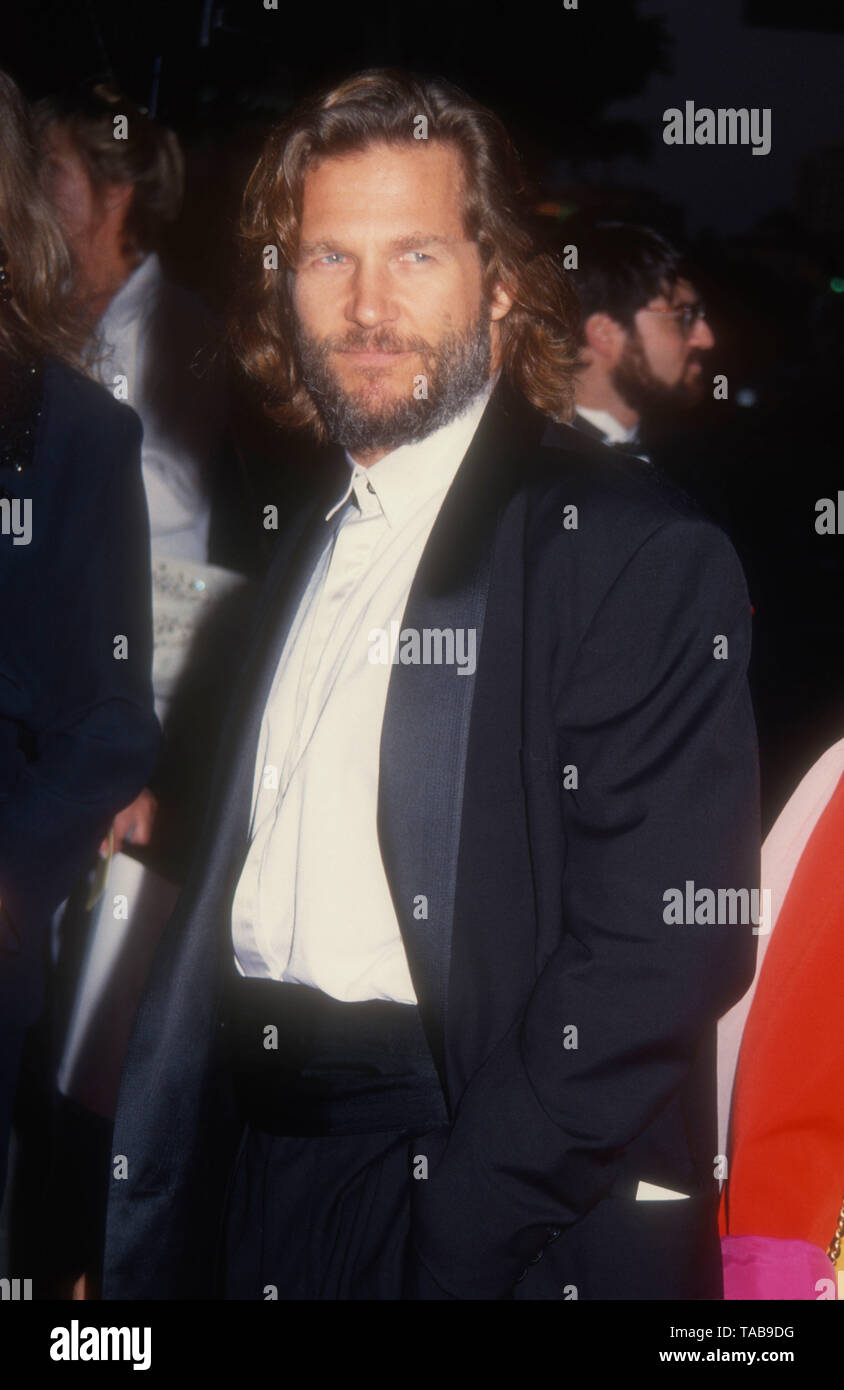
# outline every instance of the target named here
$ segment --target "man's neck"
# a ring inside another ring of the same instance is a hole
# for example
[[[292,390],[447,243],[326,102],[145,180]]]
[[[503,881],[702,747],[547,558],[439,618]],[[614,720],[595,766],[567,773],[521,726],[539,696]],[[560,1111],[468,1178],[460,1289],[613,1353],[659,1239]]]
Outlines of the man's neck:
[[[354,458],[354,462],[361,465],[362,467],[367,468],[376,463],[393,451],[392,449],[384,449],[380,450],[358,451],[354,456],[348,455]]]
[[[124,251],[121,246],[111,243],[104,246],[101,254],[92,255],[88,262],[92,268],[84,283],[84,296],[86,317],[94,324],[98,323],[112,301],[123,287],[144,258],[142,253],[134,251]]]
[[[612,415],[625,429],[631,429],[639,425],[639,415],[618,393],[606,376],[587,367],[579,378],[576,391],[576,405],[588,409],[605,411]]]

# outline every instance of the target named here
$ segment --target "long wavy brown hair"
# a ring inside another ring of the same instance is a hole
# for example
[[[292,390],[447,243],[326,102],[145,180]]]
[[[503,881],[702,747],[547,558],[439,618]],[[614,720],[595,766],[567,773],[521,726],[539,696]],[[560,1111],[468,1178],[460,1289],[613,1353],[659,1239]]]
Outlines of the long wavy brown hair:
[[[296,267],[305,175],[325,158],[363,150],[372,144],[413,145],[415,130],[426,130],[427,140],[452,143],[461,154],[464,168],[464,221],[467,237],[478,244],[487,295],[500,282],[514,301],[511,311],[499,322],[503,372],[534,406],[557,421],[571,418],[580,316],[577,298],[557,255],[542,245],[532,213],[534,193],[513,143],[498,116],[443,79],[419,79],[391,68],[364,71],[306,101],[272,131],[247,184],[239,226],[240,274],[228,324],[234,354],[250,377],[264,389],[266,413],[279,424],[311,428],[319,438],[325,437],[314,404],[299,376],[294,348],[294,312],[290,284]],[[265,268],[265,247],[277,246],[279,270]]]
[[[77,367],[83,363],[88,333],[72,301],[73,281],[71,258],[63,236],[37,178],[37,158],[29,113],[19,90],[8,74],[0,71],[0,128],[3,132],[0,157],[0,258],[7,266],[12,294],[11,302],[0,304],[0,354],[19,361],[37,354],[50,355]]]

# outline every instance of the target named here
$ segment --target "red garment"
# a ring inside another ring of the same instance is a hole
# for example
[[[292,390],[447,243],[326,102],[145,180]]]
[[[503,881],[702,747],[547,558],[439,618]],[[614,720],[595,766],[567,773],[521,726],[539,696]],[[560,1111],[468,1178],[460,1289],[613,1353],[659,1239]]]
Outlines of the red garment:
[[[832,1239],[844,1193],[844,779],[843,775],[814,828],[795,870],[760,972],[757,992],[744,1030],[732,1108],[732,1159],[722,1198],[720,1220],[722,1234],[767,1236],[808,1241],[825,1249]]]

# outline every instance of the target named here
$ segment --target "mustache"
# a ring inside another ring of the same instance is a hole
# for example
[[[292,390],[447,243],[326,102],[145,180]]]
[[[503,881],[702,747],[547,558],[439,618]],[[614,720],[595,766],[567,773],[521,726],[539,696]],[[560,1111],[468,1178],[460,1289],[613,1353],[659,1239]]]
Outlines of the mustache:
[[[402,338],[387,329],[361,329],[351,331],[342,338],[328,338],[323,341],[323,350],[333,352],[368,351],[389,353],[420,352],[430,355],[433,350],[430,343],[422,337]]]

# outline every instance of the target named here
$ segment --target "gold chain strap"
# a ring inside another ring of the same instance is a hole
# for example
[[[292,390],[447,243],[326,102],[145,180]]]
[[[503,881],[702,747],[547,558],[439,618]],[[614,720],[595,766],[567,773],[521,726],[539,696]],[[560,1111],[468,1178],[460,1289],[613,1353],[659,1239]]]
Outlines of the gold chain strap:
[[[838,1262],[841,1252],[841,1244],[844,1239],[844,1200],[839,1213],[837,1224],[833,1238],[827,1250],[827,1254],[834,1265]]]

